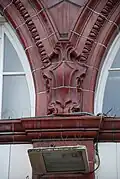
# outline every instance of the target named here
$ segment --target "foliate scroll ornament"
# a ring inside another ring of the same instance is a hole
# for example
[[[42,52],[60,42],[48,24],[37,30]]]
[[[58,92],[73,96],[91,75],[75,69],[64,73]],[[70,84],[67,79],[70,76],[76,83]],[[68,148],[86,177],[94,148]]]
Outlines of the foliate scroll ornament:
[[[82,98],[83,94],[82,90],[83,80],[84,80],[87,69],[86,65],[82,63],[80,63],[79,58],[76,53],[73,47],[69,41],[62,41],[58,43],[57,43],[53,53],[50,57],[51,65],[48,67],[43,69],[43,77],[45,82],[48,98],[48,114],[59,113],[70,113],[82,111]]]

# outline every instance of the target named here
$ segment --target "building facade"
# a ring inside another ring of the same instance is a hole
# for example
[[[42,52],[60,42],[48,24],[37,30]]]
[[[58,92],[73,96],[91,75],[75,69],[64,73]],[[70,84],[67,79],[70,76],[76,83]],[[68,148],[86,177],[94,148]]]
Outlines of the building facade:
[[[120,20],[120,0],[23,0],[0,0],[0,73],[0,113],[1,117],[0,126],[0,177],[3,179],[25,179],[54,178],[106,179],[118,179],[120,175],[119,169],[120,165],[119,158],[120,124],[119,120],[120,112],[119,106],[120,102],[119,95],[120,65],[120,32],[119,28]],[[54,175],[50,176],[40,176],[34,175],[28,157],[27,150],[34,147],[49,146],[54,145],[58,146],[65,145],[79,145],[86,145],[88,152],[88,157],[90,165],[90,172],[86,174],[70,174],[58,176]],[[96,143],[100,159],[100,166],[96,171],[95,157],[96,153],[95,148]]]

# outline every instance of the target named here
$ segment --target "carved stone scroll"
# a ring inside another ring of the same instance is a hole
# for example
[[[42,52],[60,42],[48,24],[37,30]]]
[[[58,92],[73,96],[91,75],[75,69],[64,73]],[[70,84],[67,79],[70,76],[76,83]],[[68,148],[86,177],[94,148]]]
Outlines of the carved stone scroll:
[[[79,58],[76,53],[74,49],[69,41],[61,41],[57,43],[55,48],[54,51],[50,57],[51,65],[43,70],[43,77],[45,82],[46,88],[48,95],[48,114],[59,113],[69,113],[78,112],[82,110],[82,88],[83,80],[85,76],[87,69],[87,68],[84,64],[79,62]]]

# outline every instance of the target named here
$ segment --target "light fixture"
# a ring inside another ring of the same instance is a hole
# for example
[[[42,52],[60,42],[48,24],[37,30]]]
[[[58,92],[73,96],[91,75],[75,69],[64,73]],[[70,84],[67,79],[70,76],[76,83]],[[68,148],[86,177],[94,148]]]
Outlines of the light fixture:
[[[45,147],[30,149],[29,148],[28,153],[33,171],[34,174],[48,174],[71,173],[85,173],[89,172],[89,165],[87,151],[86,147],[82,145],[78,145],[76,146],[68,146],[50,147]]]

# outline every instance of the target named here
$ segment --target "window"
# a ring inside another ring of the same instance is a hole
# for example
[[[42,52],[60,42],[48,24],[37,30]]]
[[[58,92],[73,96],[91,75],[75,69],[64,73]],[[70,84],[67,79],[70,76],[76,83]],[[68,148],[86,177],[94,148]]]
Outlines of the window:
[[[33,82],[32,75],[30,69],[29,63],[23,48],[22,47],[15,33],[9,25],[5,22],[0,25],[0,100],[0,115],[2,119],[11,118],[9,119],[16,118],[33,116],[34,114],[34,103],[35,95]]]
[[[111,46],[104,63],[99,77],[99,80],[96,93],[95,102],[95,113],[97,113],[101,112],[105,113],[109,112],[109,115],[114,116],[120,116],[120,78],[120,34],[118,34],[118,35]]]
[[[119,33],[113,42],[107,55],[103,65],[99,76],[98,83],[96,90],[95,103],[94,109],[96,114],[100,112],[108,113],[106,112],[110,111],[108,116],[120,116],[120,67],[120,33]],[[100,167],[96,172],[96,178],[103,179],[116,179],[120,178],[120,170],[119,172],[120,164],[120,159],[119,161],[120,153],[120,144],[118,143],[112,142],[114,143],[110,143],[106,142],[108,143],[99,143],[99,150],[100,158],[101,162]]]
[[[16,35],[16,34],[8,23],[4,22],[4,17],[3,19],[0,15],[0,119],[6,119],[11,118],[9,119],[24,117],[34,116],[35,102],[35,96],[34,85],[30,68],[29,63],[23,48],[18,39]],[[1,145],[0,148],[0,178],[3,179],[25,179],[29,177],[29,179],[33,178],[32,177],[32,171],[27,153],[27,150],[33,146],[30,144],[22,144],[16,145],[18,144],[14,145]]]

